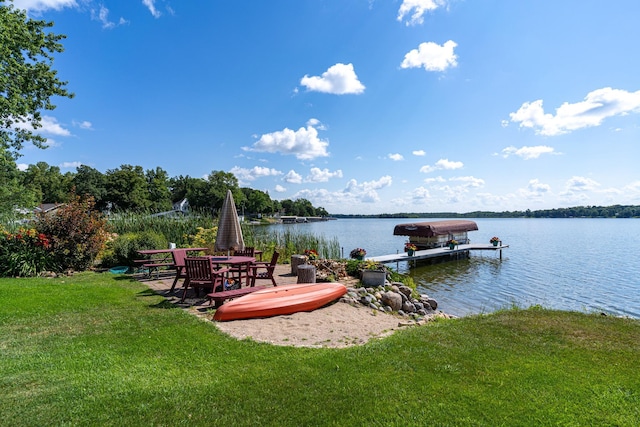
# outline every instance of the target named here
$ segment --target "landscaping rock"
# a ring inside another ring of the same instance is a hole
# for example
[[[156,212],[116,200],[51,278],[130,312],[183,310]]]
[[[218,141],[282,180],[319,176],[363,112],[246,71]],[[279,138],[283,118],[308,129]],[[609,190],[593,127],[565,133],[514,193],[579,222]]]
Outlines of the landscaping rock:
[[[391,307],[393,311],[397,311],[401,309],[403,303],[401,295],[395,292],[389,291],[382,294],[382,303]]]
[[[405,285],[400,285],[402,286],[398,286],[398,288],[399,292],[400,292],[408,297],[410,297],[412,293],[412,289],[409,287]]]
[[[414,305],[409,301],[405,301],[402,305],[402,310],[408,313],[412,313],[416,311],[416,309]]]

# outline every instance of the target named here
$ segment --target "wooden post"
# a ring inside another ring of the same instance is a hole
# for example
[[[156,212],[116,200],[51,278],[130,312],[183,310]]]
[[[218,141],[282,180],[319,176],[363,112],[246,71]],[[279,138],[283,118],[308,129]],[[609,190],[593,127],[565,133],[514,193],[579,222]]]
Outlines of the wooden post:
[[[300,265],[297,272],[298,274],[298,278],[297,283],[316,283],[316,270],[315,266],[311,265]]]
[[[298,266],[305,264],[306,264],[307,257],[304,255],[292,255],[291,258],[291,274],[295,276],[296,275],[298,275]]]

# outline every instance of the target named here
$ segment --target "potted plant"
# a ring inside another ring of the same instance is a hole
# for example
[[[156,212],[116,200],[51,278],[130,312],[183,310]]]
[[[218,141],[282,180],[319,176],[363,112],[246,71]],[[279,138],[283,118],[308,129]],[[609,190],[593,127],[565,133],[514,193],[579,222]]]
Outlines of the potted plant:
[[[490,243],[494,244],[492,245],[494,246],[498,246],[498,245],[500,241],[501,240],[497,237],[495,236],[490,239]]]
[[[357,249],[353,249],[350,253],[350,258],[354,259],[363,260],[364,260],[364,256],[366,255],[366,250],[362,248],[355,248]]]
[[[319,256],[316,250],[312,249],[307,249],[304,251],[304,255],[307,256],[308,260],[315,260],[319,258]]]
[[[453,250],[459,243],[458,241],[454,239],[450,239],[447,243],[449,247],[450,250]]]
[[[387,274],[386,269],[383,264],[377,262],[372,260],[366,260],[362,265],[361,279],[363,287],[373,287],[384,286]]]
[[[406,251],[408,256],[413,256],[416,250],[417,250],[417,246],[414,244],[409,242],[405,244],[405,251]]]

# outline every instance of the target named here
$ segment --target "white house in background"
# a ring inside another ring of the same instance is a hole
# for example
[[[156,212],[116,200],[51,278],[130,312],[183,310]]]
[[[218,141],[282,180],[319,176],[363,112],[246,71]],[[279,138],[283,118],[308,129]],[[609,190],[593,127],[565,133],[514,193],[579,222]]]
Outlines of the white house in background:
[[[64,203],[43,203],[38,206],[34,209],[34,213],[44,213],[46,214],[52,212],[56,210],[60,207],[64,205]]]
[[[187,213],[189,209],[189,204],[187,199],[183,197],[183,199],[173,204],[173,209],[174,211],[178,211],[183,213]]]

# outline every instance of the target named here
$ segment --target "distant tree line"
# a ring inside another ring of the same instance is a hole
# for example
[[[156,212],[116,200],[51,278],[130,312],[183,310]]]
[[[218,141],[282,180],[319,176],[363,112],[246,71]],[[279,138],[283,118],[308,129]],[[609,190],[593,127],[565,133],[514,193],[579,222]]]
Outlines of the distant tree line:
[[[237,178],[231,173],[220,171],[212,171],[207,178],[195,178],[188,176],[169,177],[168,173],[160,167],[153,169],[145,170],[140,166],[122,165],[118,168],[108,170],[104,173],[85,165],[78,166],[75,173],[70,172],[62,173],[59,167],[49,165],[45,162],[29,165],[24,172],[11,167],[11,181],[5,180],[0,181],[0,194],[13,194],[17,196],[0,205],[0,211],[20,207],[32,207],[45,203],[63,203],[68,201],[73,193],[80,196],[91,195],[95,201],[95,209],[105,211],[162,212],[172,210],[175,203],[187,198],[190,208],[195,210],[217,212],[222,206],[227,190],[231,190],[238,209],[247,214],[271,215],[277,213],[300,216],[329,216],[323,207],[314,207],[307,199],[285,200],[273,200],[267,192],[239,186]],[[11,188],[3,188],[9,184]]]
[[[415,218],[636,218],[640,217],[640,206],[636,205],[613,205],[611,206],[581,206],[575,207],[540,210],[510,211],[497,212],[485,211],[477,211],[465,213],[445,212],[402,213],[367,215],[333,215],[338,218],[404,218],[408,219]]]

